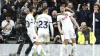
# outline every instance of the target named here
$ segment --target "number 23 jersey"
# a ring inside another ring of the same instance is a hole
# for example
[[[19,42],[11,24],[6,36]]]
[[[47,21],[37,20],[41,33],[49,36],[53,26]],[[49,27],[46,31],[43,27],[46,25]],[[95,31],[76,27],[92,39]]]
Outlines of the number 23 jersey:
[[[38,28],[38,32],[42,32],[46,33],[49,32],[49,26],[51,22],[52,24],[52,20],[51,16],[48,15],[43,13],[44,14],[39,15],[36,20],[37,24],[36,24]]]

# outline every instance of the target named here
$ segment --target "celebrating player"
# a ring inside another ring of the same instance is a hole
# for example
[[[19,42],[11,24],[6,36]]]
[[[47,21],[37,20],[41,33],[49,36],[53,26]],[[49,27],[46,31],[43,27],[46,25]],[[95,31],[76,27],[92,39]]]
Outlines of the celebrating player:
[[[36,8],[35,7],[31,7],[29,8],[30,12],[26,17],[26,21],[27,33],[30,39],[29,40],[29,46],[26,51],[27,55],[28,56],[28,55],[31,50],[32,46],[37,46],[36,45],[37,35],[35,29],[35,20],[33,16],[33,15],[36,11]],[[34,42],[34,45],[33,44]]]
[[[61,10],[62,11],[62,15],[59,15],[57,16],[57,21],[58,21],[58,28],[61,35],[61,36],[64,36],[62,37],[63,40],[62,40],[64,44],[63,43],[61,48],[61,53],[60,53],[60,56],[64,56],[65,55],[66,56],[65,54],[62,53],[67,53],[67,56],[69,55],[67,51],[67,44],[68,44],[68,39],[71,39],[73,44],[73,50],[74,50],[74,53],[73,52],[74,56],[77,56],[77,54],[76,54],[76,36],[75,36],[75,31],[74,32],[73,23],[77,26],[78,29],[79,29],[79,25],[77,23],[74,17],[74,19],[70,12],[65,12],[65,7],[63,6],[60,7]],[[61,29],[61,24],[62,24],[62,29]],[[74,22],[72,23],[72,22]]]
[[[45,49],[46,53],[46,56],[49,56],[50,54],[49,50],[50,51],[48,44],[48,43],[50,40],[49,29],[49,25],[51,30],[52,35],[51,33],[52,37],[51,35],[52,38],[54,33],[53,34],[53,29],[52,20],[51,16],[48,15],[48,8],[43,8],[43,13],[42,14],[38,16],[36,20],[37,24],[36,24],[38,28],[38,32],[37,30],[38,34],[38,38],[39,36],[38,41],[38,42],[42,42],[40,43],[45,42],[46,44],[46,49],[45,47],[46,51]]]

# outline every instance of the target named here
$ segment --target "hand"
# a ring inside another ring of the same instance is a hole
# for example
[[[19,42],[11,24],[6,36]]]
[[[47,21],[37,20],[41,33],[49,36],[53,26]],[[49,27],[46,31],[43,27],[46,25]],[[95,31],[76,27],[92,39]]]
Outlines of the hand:
[[[10,21],[8,21],[7,25],[11,24],[10,23]]]
[[[63,35],[64,34],[63,31],[60,31],[60,34]]]
[[[99,20],[97,19],[94,21],[99,22]]]
[[[90,7],[90,3],[88,3],[87,6]]]
[[[79,32],[81,30],[79,26],[78,29]]]
[[[94,13],[97,13],[98,11],[99,10],[94,10]]]
[[[33,39],[36,39],[36,37],[33,37]]]
[[[3,9],[3,12],[7,12],[7,9]]]

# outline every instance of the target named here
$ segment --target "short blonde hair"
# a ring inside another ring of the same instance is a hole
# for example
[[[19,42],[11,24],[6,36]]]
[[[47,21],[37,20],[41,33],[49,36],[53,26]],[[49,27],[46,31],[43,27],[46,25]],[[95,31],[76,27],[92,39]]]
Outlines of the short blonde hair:
[[[82,22],[81,25],[82,26],[86,26],[87,25],[86,22]]]

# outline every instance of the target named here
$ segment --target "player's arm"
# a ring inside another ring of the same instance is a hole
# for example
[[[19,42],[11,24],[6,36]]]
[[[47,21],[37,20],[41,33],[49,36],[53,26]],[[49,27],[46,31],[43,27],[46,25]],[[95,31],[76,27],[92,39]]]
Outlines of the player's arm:
[[[50,16],[50,23],[49,21],[50,25],[50,28],[52,36],[53,38],[54,32],[52,20],[52,18]]]
[[[60,18],[58,15],[57,18],[58,29],[61,35],[62,34],[63,34],[61,27]]]
[[[36,33],[38,31],[37,28],[38,30],[38,25],[39,21],[38,23],[39,17],[39,15],[36,17],[35,28]]]
[[[80,30],[80,28],[76,20],[73,16],[70,16],[71,21],[75,24],[75,27],[76,25],[79,30]]]

